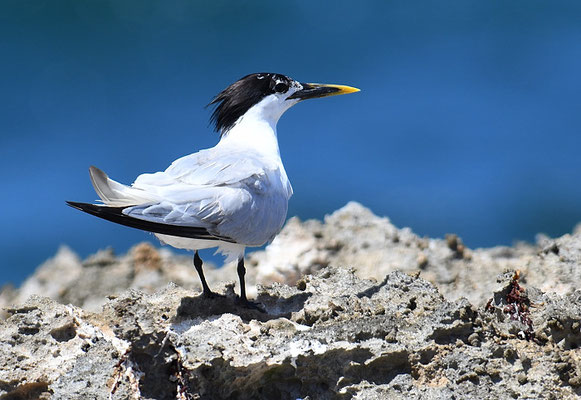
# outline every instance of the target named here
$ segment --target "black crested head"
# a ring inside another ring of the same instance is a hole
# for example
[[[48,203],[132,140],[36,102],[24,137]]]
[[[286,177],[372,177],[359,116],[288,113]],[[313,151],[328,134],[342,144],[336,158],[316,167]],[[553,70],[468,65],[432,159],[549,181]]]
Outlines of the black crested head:
[[[215,131],[220,132],[223,136],[236,122],[244,114],[253,106],[260,102],[264,97],[277,92],[284,93],[288,90],[293,80],[285,75],[273,73],[254,73],[243,77],[236,82],[229,86],[216,96],[207,106],[215,105],[215,108],[211,116],[210,121],[214,126]]]

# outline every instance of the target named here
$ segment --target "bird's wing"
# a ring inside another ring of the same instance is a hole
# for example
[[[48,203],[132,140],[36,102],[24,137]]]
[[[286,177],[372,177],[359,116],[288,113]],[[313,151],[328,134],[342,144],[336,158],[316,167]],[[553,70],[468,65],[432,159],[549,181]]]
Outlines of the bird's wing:
[[[153,174],[143,174],[136,179],[131,188],[151,194],[163,200],[133,206],[123,210],[123,214],[131,217],[162,224],[203,227],[213,235],[233,238],[235,240],[247,241],[247,235],[255,234],[240,228],[240,221],[253,215],[256,196],[269,190],[274,180],[280,179],[279,165],[274,161],[270,162],[258,154],[251,152],[226,152],[209,149],[176,160],[166,171]]]
[[[147,190],[160,190],[160,188],[180,184],[205,187],[212,186],[223,186],[236,185],[254,176],[259,180],[265,178],[268,170],[277,168],[274,162],[267,160],[259,154],[251,151],[239,151],[220,148],[211,148],[181,158],[173,162],[165,171],[152,174],[141,174],[131,186]]]
[[[152,174],[141,174],[131,186],[125,186],[110,179],[101,171],[93,167],[91,174],[96,191],[107,206],[119,207],[120,213],[128,219],[115,215],[115,222],[127,224],[135,219],[148,222],[142,227],[137,223],[140,229],[150,230],[146,226],[182,227],[201,228],[217,238],[227,238],[240,243],[263,243],[269,232],[278,230],[286,214],[286,203],[292,192],[280,160],[269,160],[255,152],[213,148],[178,159],[165,171]],[[269,192],[275,194],[275,198],[262,195]],[[99,210],[99,216],[105,219],[103,210]],[[276,212],[271,216],[268,210]],[[178,231],[174,236],[181,236]]]
[[[181,188],[171,188],[171,196],[159,202],[148,203],[127,208],[123,210],[123,214],[136,218],[158,223],[183,226],[196,226],[205,228],[219,235],[219,225],[226,218],[249,206],[252,200],[252,196],[248,192],[238,188],[221,187],[205,188],[196,188],[190,191],[185,190],[187,185],[180,185]]]
[[[67,204],[75,208],[103,219],[123,225],[160,234],[183,237],[201,240],[219,240],[234,243],[235,241],[227,237],[210,233],[207,229],[197,226],[187,226],[161,223],[129,216],[124,213],[126,207],[120,207],[67,201]]]

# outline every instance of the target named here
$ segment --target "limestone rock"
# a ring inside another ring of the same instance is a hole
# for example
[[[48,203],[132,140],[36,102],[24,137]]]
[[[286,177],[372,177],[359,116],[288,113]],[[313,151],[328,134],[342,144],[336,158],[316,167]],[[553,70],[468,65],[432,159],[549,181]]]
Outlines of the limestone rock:
[[[44,298],[33,297],[22,306],[9,310],[10,317],[0,325],[0,346],[3,356],[0,365],[0,398],[115,399],[270,399],[275,398],[358,399],[403,398],[409,399],[490,398],[574,398],[581,393],[578,322],[581,318],[581,293],[564,296],[521,288],[520,295],[533,301],[545,300],[526,310],[531,321],[532,337],[519,335],[520,322],[506,306],[514,303],[514,272],[501,278],[488,306],[476,308],[465,299],[451,301],[444,298],[432,284],[418,277],[399,272],[391,272],[380,282],[358,278],[352,269],[326,267],[316,274],[304,277],[304,285],[293,287],[277,284],[260,289],[257,299],[265,308],[264,312],[239,307],[231,285],[222,286],[223,297],[208,299],[172,284],[152,294],[131,289],[107,301],[101,313],[91,313]]]
[[[19,288],[4,287],[0,293],[0,399],[275,399],[374,399],[525,398],[572,399],[581,396],[581,289],[581,229],[555,239],[539,235],[537,243],[485,249],[468,249],[455,234],[441,239],[421,238],[407,228],[400,229],[356,203],[351,203],[320,221],[291,219],[273,243],[247,257],[247,289],[264,311],[241,307],[235,294],[236,266],[232,264],[219,268],[205,263],[207,281],[221,295],[210,300],[200,296],[201,286],[190,259],[143,242],[119,257],[106,248],[83,261],[64,246]]]

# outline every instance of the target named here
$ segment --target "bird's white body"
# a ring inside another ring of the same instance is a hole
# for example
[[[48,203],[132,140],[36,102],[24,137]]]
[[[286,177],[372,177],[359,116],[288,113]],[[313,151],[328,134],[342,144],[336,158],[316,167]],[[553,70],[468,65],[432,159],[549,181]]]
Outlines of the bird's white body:
[[[227,262],[243,258],[245,246],[260,246],[272,240],[282,227],[287,215],[288,201],[292,194],[292,188],[281,160],[277,138],[276,125],[281,115],[296,102],[280,100],[277,95],[267,97],[250,109],[228,132],[224,133],[216,146],[175,160],[164,172],[140,175],[131,186],[122,185],[108,178],[105,174],[92,170],[93,183],[104,204],[112,206],[131,206],[122,212],[128,216],[153,222],[175,225],[203,227],[216,236],[232,239],[230,241],[186,238],[155,233],[161,241],[174,247],[191,250],[218,247],[218,251],[227,256]]]
[[[248,307],[255,307],[246,297],[244,253],[246,246],[260,246],[272,240],[281,229],[286,218],[289,199],[292,195],[292,188],[280,157],[276,126],[278,121],[285,111],[302,100],[356,92],[360,90],[349,86],[301,83],[281,74],[271,73],[257,73],[247,75],[229,86],[216,96],[210,104],[216,106],[211,118],[222,137],[216,146],[181,158],[173,162],[165,171],[140,175],[130,187],[110,179],[105,173],[95,167],[90,168],[91,179],[96,192],[104,205],[75,202],[67,202],[70,206],[109,221],[154,233],[161,241],[174,247],[195,251],[193,262],[200,277],[204,296],[214,296],[203,274],[203,262],[196,250],[215,247],[226,256],[226,262],[238,260],[237,271],[240,282],[240,300]]]

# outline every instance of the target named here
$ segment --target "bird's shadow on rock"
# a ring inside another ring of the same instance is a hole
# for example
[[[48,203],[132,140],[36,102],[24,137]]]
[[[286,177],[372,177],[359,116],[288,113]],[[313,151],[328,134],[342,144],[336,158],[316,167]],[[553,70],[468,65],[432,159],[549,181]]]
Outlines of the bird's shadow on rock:
[[[295,293],[287,297],[274,295],[267,292],[260,293],[256,300],[255,306],[250,306],[241,302],[239,298],[234,292],[232,287],[226,286],[226,295],[215,294],[211,297],[207,297],[201,294],[200,295],[183,297],[176,311],[174,323],[187,319],[206,318],[227,313],[237,315],[244,321],[257,320],[263,322],[283,317],[290,318],[292,313],[302,309],[306,301],[313,293],[303,292]]]

